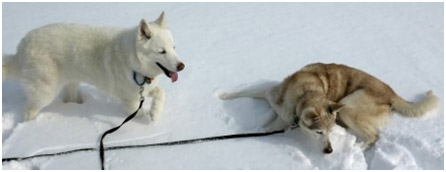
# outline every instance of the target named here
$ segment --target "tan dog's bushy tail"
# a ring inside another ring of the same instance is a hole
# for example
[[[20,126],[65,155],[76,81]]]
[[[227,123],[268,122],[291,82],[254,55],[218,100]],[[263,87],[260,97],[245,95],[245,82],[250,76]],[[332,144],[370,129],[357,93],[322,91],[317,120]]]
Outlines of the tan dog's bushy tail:
[[[406,101],[402,98],[398,96],[395,97],[392,102],[392,109],[398,112],[402,115],[408,117],[420,117],[424,115],[428,112],[432,110],[437,106],[438,102],[438,98],[434,95],[432,91],[428,91],[424,100],[418,103],[414,104]]]

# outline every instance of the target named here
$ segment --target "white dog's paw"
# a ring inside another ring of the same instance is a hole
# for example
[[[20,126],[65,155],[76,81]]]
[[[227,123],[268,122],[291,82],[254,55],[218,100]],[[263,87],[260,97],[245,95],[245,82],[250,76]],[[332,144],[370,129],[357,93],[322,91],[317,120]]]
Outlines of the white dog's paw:
[[[25,123],[26,121],[30,121],[34,120],[37,116],[38,115],[32,115],[29,114],[25,115],[24,119]]]
[[[149,112],[148,114],[150,118],[151,121],[154,121],[158,119],[161,113],[161,110],[155,109],[157,108],[152,108]]]
[[[25,115],[24,118],[24,122],[34,121],[35,120],[39,120],[40,118],[39,114],[35,114],[33,115],[27,114],[29,115]]]

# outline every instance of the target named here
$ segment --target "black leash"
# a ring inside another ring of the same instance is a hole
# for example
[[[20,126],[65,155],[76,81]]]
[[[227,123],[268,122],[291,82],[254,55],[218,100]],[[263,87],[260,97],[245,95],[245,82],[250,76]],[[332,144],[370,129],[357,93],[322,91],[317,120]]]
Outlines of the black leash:
[[[212,141],[225,140],[239,138],[262,137],[286,132],[288,129],[279,130],[270,132],[260,133],[250,133],[236,134],[217,136],[201,138],[187,140],[183,140],[167,142],[158,143],[144,144],[136,145],[118,146],[114,146],[103,148],[103,151],[124,149],[141,148],[146,147],[165,146],[182,145],[186,144],[190,144],[200,142]],[[79,148],[81,149],[76,149],[68,151],[61,152],[55,153],[42,154],[25,157],[20,157],[2,158],[2,162],[16,161],[20,161],[34,158],[55,156],[64,155],[80,152],[89,151],[97,151],[97,148]],[[291,127],[291,130],[298,127]],[[103,168],[103,160],[102,163]]]
[[[108,150],[115,150],[135,148],[149,147],[158,146],[168,146],[188,144],[199,142],[223,140],[239,138],[260,137],[272,135],[286,132],[288,129],[284,129],[270,132],[262,133],[248,133],[217,136],[201,138],[185,140],[174,141],[168,142],[147,144],[135,145],[119,146],[115,146],[104,148],[103,140],[105,136],[114,132],[118,130],[122,126],[129,121],[134,118],[143,105],[144,99],[143,93],[144,89],[143,85],[146,83],[151,83],[151,79],[144,76],[143,82],[137,82],[136,72],[133,73],[133,78],[140,87],[140,92],[139,90],[140,98],[140,103],[138,109],[129,116],[118,126],[108,130],[102,134],[100,141],[99,152],[101,164],[101,169],[104,170],[104,152]],[[68,151],[61,152],[55,153],[41,154],[25,157],[20,157],[2,158],[2,162],[16,161],[20,161],[34,158],[64,155],[70,154],[78,152],[89,151],[97,151],[97,148],[81,148]],[[289,129],[293,129],[299,127],[296,125],[292,125]],[[297,124],[296,120],[294,124]]]
[[[108,130],[102,134],[100,141],[99,152],[101,163],[101,169],[104,170],[104,150],[103,139],[104,139],[106,135],[110,134],[116,131],[123,125],[135,117],[137,113],[141,108],[143,104],[144,100],[145,99],[141,99],[138,109],[132,114],[129,116],[118,126]]]
[[[105,169],[104,164],[104,150],[103,139],[104,139],[106,135],[110,134],[116,131],[122,126],[129,121],[135,117],[138,112],[141,108],[145,99],[144,98],[143,94],[144,88],[144,84],[148,81],[149,85],[151,81],[152,80],[147,78],[149,77],[143,76],[142,82],[138,82],[137,75],[138,75],[134,70],[133,73],[133,78],[135,82],[140,88],[139,93],[140,99],[140,103],[136,111],[134,112],[129,116],[118,126],[108,130],[102,134],[100,141],[99,152],[101,164],[101,169],[103,170]]]
[[[16,157],[6,158],[2,158],[2,162],[16,161],[20,161],[34,158],[43,157],[56,156],[70,154],[78,152],[89,151],[93,151],[98,150],[95,148],[82,148],[80,149],[76,149],[68,151],[61,152],[55,153],[41,154],[25,157]]]

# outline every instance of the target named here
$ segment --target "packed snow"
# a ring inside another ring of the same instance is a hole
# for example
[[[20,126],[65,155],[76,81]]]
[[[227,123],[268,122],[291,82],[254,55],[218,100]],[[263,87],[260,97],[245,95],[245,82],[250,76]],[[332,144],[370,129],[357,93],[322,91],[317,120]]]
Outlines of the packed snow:
[[[221,93],[269,81],[278,82],[307,64],[315,62],[341,63],[363,70],[387,83],[400,95],[409,101],[419,101],[427,90],[432,90],[441,100],[436,112],[422,119],[410,119],[394,114],[388,125],[382,129],[380,138],[374,147],[365,152],[361,149],[362,143],[352,134],[339,126],[335,127],[331,136],[334,152],[327,155],[322,153],[322,146],[297,129],[266,137],[235,139],[174,146],[106,151],[106,169],[331,169],[444,169],[444,82],[443,3],[3,3],[2,53],[14,53],[21,38],[31,29],[52,23],[65,22],[125,28],[136,26],[142,18],[153,21],[162,11],[166,11],[167,23],[174,36],[177,52],[186,65],[185,70],[179,73],[179,80],[173,85],[168,78],[162,76],[161,83],[167,94],[163,116],[158,120],[150,123],[147,117],[136,118],[105,139],[106,146],[154,143],[229,134],[265,131],[260,127],[271,118],[272,110],[265,100],[243,98],[224,102],[216,97]],[[2,158],[57,152],[86,147],[97,147],[100,135],[105,131],[121,123],[126,116],[118,101],[88,84],[82,84],[81,91],[85,100],[83,104],[63,103],[60,97],[42,111],[36,120],[24,122],[22,112],[26,97],[18,81],[6,80],[2,82]],[[60,156],[2,163],[2,169],[101,169],[98,152],[92,151]],[[150,109],[149,99],[143,107]]]

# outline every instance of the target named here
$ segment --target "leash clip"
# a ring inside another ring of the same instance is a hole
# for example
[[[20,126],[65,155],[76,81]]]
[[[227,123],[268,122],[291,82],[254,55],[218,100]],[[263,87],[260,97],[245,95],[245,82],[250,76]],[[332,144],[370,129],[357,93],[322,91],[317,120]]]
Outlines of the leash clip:
[[[292,129],[296,128],[300,128],[299,124],[299,120],[300,120],[299,116],[295,115],[294,120],[293,118],[293,122],[290,128]],[[294,114],[296,114],[295,111]]]
[[[143,95],[144,87],[145,86],[140,86],[139,94],[140,96],[140,101],[144,100],[145,99]]]

